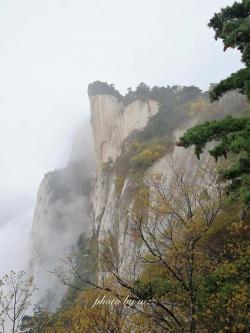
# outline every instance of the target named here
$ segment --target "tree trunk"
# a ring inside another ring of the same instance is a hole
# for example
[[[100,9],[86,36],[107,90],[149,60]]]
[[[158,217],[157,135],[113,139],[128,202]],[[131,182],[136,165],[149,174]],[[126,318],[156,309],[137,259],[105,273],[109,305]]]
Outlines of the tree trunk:
[[[196,331],[196,317],[195,319],[196,311],[196,298],[193,281],[194,260],[194,248],[192,248],[191,253],[191,255],[189,265],[189,279],[190,297],[190,308],[189,331],[191,333],[195,333]]]
[[[191,290],[190,297],[190,310],[189,327],[189,332],[191,333],[195,333],[196,331],[196,317],[195,319],[196,311],[196,298],[192,291]]]

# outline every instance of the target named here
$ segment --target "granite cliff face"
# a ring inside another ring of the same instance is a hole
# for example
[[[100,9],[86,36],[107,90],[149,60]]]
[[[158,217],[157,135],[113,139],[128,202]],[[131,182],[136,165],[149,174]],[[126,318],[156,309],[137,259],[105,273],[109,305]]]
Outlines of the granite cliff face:
[[[147,124],[149,119],[158,112],[158,102],[151,100],[144,102],[137,100],[125,107],[120,103],[116,97],[109,95],[98,95],[90,98],[91,108],[91,122],[93,131],[97,168],[97,172],[96,183],[92,199],[93,203],[93,207],[95,230],[98,230],[98,240],[101,242],[108,238],[112,238],[117,244],[119,258],[126,258],[127,262],[136,254],[137,243],[132,241],[128,234],[130,230],[129,219],[127,212],[132,207],[133,199],[132,195],[133,191],[133,182],[129,177],[125,179],[119,194],[117,193],[116,180],[117,174],[110,169],[105,167],[106,164],[113,164],[121,153],[122,144],[133,132],[143,129]]]
[[[32,229],[32,253],[30,262],[31,270],[39,279],[39,286],[41,290],[50,289],[49,295],[55,305],[59,303],[59,299],[53,299],[56,290],[62,296],[59,284],[46,272],[60,264],[60,259],[64,257],[70,252],[77,242],[79,235],[83,234],[90,238],[94,232],[97,236],[97,245],[108,237],[112,237],[117,243],[120,258],[126,253],[127,260],[129,257],[128,248],[132,257],[136,252],[137,242],[131,242],[131,236],[126,235],[129,229],[129,222],[127,218],[127,212],[132,203],[133,183],[129,177],[125,180],[121,193],[118,195],[115,183],[117,173],[105,169],[105,165],[114,163],[121,153],[123,144],[132,133],[145,127],[149,119],[158,112],[158,103],[152,100],[145,102],[137,100],[125,108],[116,97],[109,95],[99,95],[90,98],[91,110],[91,122],[93,134],[96,166],[96,174],[93,178],[93,165],[82,156],[79,157],[79,148],[86,150],[83,139],[73,145],[71,160],[66,167],[46,174],[39,188]]]
[[[131,169],[131,156],[127,153],[134,144],[138,146],[136,141],[143,131],[149,128],[149,124],[155,117],[162,116],[160,104],[151,98],[138,98],[125,105],[115,90],[116,95],[112,94],[101,93],[90,95],[91,119],[92,132],[94,141],[95,163],[91,162],[91,152],[85,150],[92,144],[86,143],[86,138],[80,136],[74,144],[69,164],[65,168],[47,174],[41,184],[38,194],[32,230],[32,243],[31,270],[39,277],[40,281],[46,281],[42,289],[49,288],[55,290],[60,289],[59,284],[51,281],[48,277],[47,271],[58,265],[60,259],[75,247],[81,234],[87,241],[85,247],[91,257],[87,269],[94,279],[100,279],[104,270],[100,254],[105,241],[112,241],[116,256],[126,274],[133,274],[130,265],[134,262],[141,243],[132,222],[131,215],[138,186],[135,179],[139,171]],[[199,116],[189,116],[190,104],[195,101],[194,106],[203,108],[206,100],[200,91],[195,90],[195,96],[190,95],[190,88],[184,90],[172,88],[156,88],[155,92],[162,92],[179,103],[175,113],[165,108],[165,114],[175,126],[168,128],[168,124],[165,120],[161,136],[159,141],[158,131],[162,121],[160,117],[152,129],[158,134],[145,142],[140,138],[140,145],[144,150],[139,150],[139,158],[153,158],[152,162],[139,172],[142,183],[148,180],[153,174],[162,173],[167,180],[166,186],[171,186],[174,177],[173,166],[175,171],[185,168],[187,177],[192,181],[196,181],[197,175],[198,161],[192,150],[177,147],[175,143],[187,127],[195,125]],[[246,102],[237,94],[231,94],[216,106],[210,105],[207,113],[212,118],[222,114],[231,114],[244,106]],[[206,162],[209,155],[205,153],[202,158]],[[122,175],[116,164],[123,168]],[[62,297],[63,290],[56,294]],[[53,303],[58,304],[59,298]]]
[[[98,95],[90,98],[91,106],[91,120],[93,132],[97,166],[97,174],[95,187],[92,198],[93,204],[94,222],[95,228],[98,232],[98,243],[100,244],[111,238],[117,247],[117,255],[125,274],[133,273],[130,269],[130,264],[133,264],[141,243],[137,238],[131,219],[131,213],[134,202],[134,195],[137,189],[134,179],[134,175],[128,172],[117,190],[117,178],[119,178],[114,167],[116,160],[123,154],[124,144],[129,137],[146,126],[150,118],[158,113],[158,103],[152,100],[145,102],[137,100],[125,108],[114,96],[102,95]],[[143,176],[144,180],[154,173],[160,173],[167,177],[170,185],[173,175],[170,165],[175,164],[175,168],[179,169],[185,166],[190,171],[188,176],[194,178],[198,165],[197,160],[191,150],[186,150],[182,148],[172,145],[172,149],[150,167],[146,171]],[[176,129],[173,134],[173,141],[177,140],[183,130]],[[102,266],[100,262],[99,269],[99,276],[101,276]]]

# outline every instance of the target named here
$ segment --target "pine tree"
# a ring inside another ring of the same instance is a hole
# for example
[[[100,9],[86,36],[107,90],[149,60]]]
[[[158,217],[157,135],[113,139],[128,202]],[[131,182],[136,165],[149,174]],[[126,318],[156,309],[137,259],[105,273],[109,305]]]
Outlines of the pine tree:
[[[215,141],[219,143],[209,152],[217,161],[220,156],[226,158],[229,156],[231,161],[230,166],[221,171],[222,179],[229,181],[228,191],[231,196],[239,198],[244,204],[246,208],[250,208],[250,118],[237,118],[227,117],[220,121],[207,122],[190,129],[180,138],[177,144],[186,148],[195,144],[195,152],[198,158],[208,142]],[[209,27],[213,28],[215,32],[215,39],[222,39],[224,46],[224,51],[228,48],[236,48],[242,53],[242,60],[246,67],[233,74],[228,78],[222,81],[211,90],[210,95],[211,101],[217,100],[225,93],[236,88],[250,100],[250,0],[244,0],[240,3],[236,2],[231,6],[222,9],[220,13],[215,14],[209,23]]]
[[[221,39],[223,42],[225,51],[229,48],[236,48],[242,53],[242,60],[246,67],[233,74],[232,75],[215,86],[210,95],[212,101],[217,100],[227,91],[235,89],[239,89],[241,93],[247,94],[248,99],[250,99],[250,17],[250,0],[244,0],[240,3],[235,2],[233,5],[222,9],[220,13],[216,13],[210,21],[208,25],[215,30],[215,39]]]

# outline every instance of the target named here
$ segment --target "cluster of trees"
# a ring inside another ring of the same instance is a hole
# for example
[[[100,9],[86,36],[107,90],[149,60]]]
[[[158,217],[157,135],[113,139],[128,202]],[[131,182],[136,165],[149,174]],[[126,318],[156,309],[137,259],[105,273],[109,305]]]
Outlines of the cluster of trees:
[[[159,87],[155,86],[151,88],[146,84],[142,82],[138,85],[134,91],[129,87],[125,96],[122,96],[118,90],[116,90],[114,84],[108,84],[107,82],[95,81],[88,85],[88,95],[93,96],[101,94],[105,94],[110,95],[117,97],[120,102],[121,100],[126,107],[133,102],[137,100],[144,102],[150,99],[154,100],[158,102],[162,108],[167,109],[165,108],[171,109],[177,101],[184,102],[189,99],[193,99],[198,96],[202,93],[200,89],[194,86],[187,87],[174,85],[175,86]]]
[[[179,86],[175,85],[173,86],[161,87],[155,86],[151,89],[149,86],[142,82],[136,88],[134,92],[131,88],[128,88],[127,94],[124,97],[123,101],[124,105],[128,105],[134,101],[140,99],[138,100],[146,101],[147,99],[151,99],[157,101],[160,105],[162,107],[171,109],[176,102],[176,101],[183,102],[188,99],[194,98],[201,94],[201,90],[194,86],[187,87],[185,86]]]
[[[225,189],[216,172],[214,164],[211,160],[206,166],[200,166],[199,179],[195,184],[185,169],[177,172],[174,164],[169,166],[173,175],[171,185],[162,173],[153,175],[136,191],[133,207],[129,212],[133,231],[137,234],[136,241],[141,244],[133,261],[125,265],[126,258],[120,258],[116,240],[111,235],[103,243],[100,250],[103,278],[97,282],[88,279],[82,273],[77,261],[70,259],[64,268],[56,270],[55,273],[62,283],[77,291],[73,301],[52,314],[40,309],[30,321],[30,332],[44,333],[89,332],[117,333],[124,332],[153,332],[157,333],[168,332],[202,332],[206,333],[219,332],[249,332],[249,296],[250,288],[249,279],[250,259],[249,255],[250,233],[249,217],[244,221],[239,221],[236,207],[225,204]],[[116,300],[116,304],[108,302],[95,305],[97,299]],[[74,283],[78,280],[83,283]],[[85,284],[89,285],[88,291]]]

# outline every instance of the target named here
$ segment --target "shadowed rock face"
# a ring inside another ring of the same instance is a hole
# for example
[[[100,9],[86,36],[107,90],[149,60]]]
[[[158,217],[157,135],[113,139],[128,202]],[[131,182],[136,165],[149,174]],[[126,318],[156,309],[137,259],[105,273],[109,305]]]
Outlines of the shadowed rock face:
[[[76,163],[70,163],[68,167],[50,173],[46,175],[39,189],[37,203],[34,215],[32,230],[32,253],[30,265],[40,290],[41,297],[48,288],[49,290],[47,300],[51,309],[57,306],[64,289],[54,278],[48,271],[52,271],[55,267],[61,264],[60,260],[69,254],[74,247],[78,239],[81,234],[90,235],[92,230],[90,190],[91,186],[90,176],[92,172],[83,161]]]
[[[56,170],[46,174],[39,188],[34,215],[31,235],[32,245],[30,263],[30,269],[34,275],[39,288],[40,298],[45,296],[45,304],[52,310],[57,307],[64,291],[62,285],[49,272],[57,266],[61,264],[61,260],[74,248],[80,235],[83,234],[87,237],[92,234],[92,214],[91,191],[93,179],[93,159],[90,151],[91,145],[89,138],[85,138],[85,135],[77,133],[73,145],[69,163],[65,168]],[[81,130],[89,131],[85,125]]]
[[[90,178],[91,172],[87,162],[82,161],[80,162],[72,162],[66,168],[57,170],[46,175],[42,182],[38,192],[37,203],[34,215],[32,230],[32,239],[33,243],[32,252],[32,266],[39,265],[47,261],[55,261],[58,256],[65,255],[69,250],[70,246],[74,244],[77,236],[82,232],[90,233],[90,224],[88,218],[91,208],[90,194],[91,188],[91,180]]]

